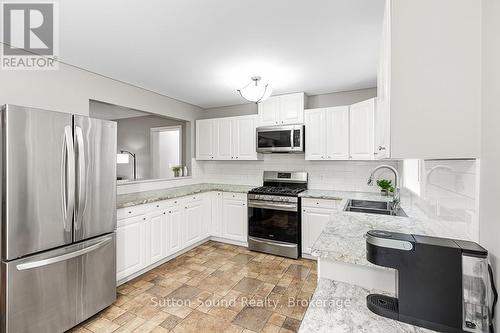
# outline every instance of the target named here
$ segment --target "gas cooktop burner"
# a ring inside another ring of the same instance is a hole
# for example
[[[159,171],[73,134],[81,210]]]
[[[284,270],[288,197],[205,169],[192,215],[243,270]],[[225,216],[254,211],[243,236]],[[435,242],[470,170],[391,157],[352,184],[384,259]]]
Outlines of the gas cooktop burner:
[[[281,195],[295,196],[297,195],[301,192],[305,190],[305,188],[303,187],[286,187],[266,186],[262,186],[251,190],[249,193],[256,194],[260,194]]]

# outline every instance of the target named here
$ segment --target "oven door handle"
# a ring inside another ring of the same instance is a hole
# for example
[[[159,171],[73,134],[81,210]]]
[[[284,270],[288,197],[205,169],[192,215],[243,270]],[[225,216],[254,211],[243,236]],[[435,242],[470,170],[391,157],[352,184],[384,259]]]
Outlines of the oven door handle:
[[[257,208],[272,209],[284,211],[290,211],[294,212],[298,211],[298,207],[297,204],[293,204],[275,203],[256,201],[250,200],[248,202],[248,207],[253,208]]]

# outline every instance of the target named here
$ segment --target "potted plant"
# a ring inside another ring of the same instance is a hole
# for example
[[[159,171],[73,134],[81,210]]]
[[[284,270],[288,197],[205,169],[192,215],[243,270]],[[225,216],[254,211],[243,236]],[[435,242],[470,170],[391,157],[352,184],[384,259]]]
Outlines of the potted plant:
[[[180,166],[172,166],[171,169],[173,171],[174,175],[174,177],[179,177],[180,175],[180,174],[182,167]]]
[[[394,187],[392,186],[392,182],[391,180],[383,179],[379,179],[381,180],[377,180],[377,184],[381,189],[381,193],[386,196],[390,193],[393,193],[394,191]]]

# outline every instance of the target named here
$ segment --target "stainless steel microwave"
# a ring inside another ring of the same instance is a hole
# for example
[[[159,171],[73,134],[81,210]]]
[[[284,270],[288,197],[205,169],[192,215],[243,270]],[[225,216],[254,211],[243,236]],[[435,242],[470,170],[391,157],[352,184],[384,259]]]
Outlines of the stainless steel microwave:
[[[256,133],[256,141],[257,152],[262,153],[304,153],[304,125],[282,125],[278,126],[258,127]]]

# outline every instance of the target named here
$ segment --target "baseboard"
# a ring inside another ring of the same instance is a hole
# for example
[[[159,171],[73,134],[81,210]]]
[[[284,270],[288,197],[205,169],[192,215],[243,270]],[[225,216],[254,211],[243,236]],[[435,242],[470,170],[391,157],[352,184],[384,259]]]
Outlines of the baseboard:
[[[301,255],[302,259],[303,258],[317,261],[318,258],[309,254],[303,253]]]
[[[220,242],[238,246],[247,247],[248,247],[248,243],[246,242],[236,241],[214,236],[212,236],[211,235],[210,240]]]

